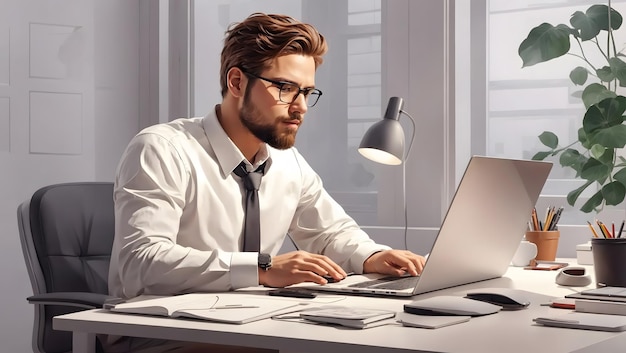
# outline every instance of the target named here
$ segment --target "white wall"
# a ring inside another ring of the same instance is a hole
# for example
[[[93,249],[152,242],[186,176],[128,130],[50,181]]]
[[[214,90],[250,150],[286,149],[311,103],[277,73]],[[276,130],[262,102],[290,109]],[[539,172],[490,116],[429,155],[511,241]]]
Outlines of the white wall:
[[[2,244],[0,248],[0,282],[2,286],[0,345],[0,352],[15,353],[31,352],[32,310],[25,298],[32,293],[19,241],[16,220],[16,207],[38,188],[51,183],[95,180],[112,181],[117,162],[125,145],[138,130],[140,104],[139,69],[140,1],[114,0],[0,0],[0,217]]]

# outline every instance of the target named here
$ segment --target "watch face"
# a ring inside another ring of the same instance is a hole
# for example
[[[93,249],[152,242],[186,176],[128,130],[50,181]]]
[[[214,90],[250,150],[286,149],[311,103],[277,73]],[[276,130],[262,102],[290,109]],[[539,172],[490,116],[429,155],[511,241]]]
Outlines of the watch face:
[[[272,266],[271,257],[269,254],[264,253],[260,253],[258,257],[258,265],[261,269],[265,270],[269,270],[271,267]]]

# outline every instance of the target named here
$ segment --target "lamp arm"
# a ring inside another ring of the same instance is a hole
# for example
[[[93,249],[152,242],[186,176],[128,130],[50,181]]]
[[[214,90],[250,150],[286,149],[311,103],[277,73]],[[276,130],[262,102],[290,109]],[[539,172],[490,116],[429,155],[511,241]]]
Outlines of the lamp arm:
[[[400,110],[400,113],[402,113],[407,116],[410,120],[412,124],[412,133],[409,145],[407,149],[404,161],[405,162],[407,161],[411,150],[412,145],[414,141],[415,135],[416,126],[414,118],[407,112],[403,110]]]
[[[404,222],[404,248],[408,251],[408,214],[407,209],[406,186],[406,165],[413,142],[414,142],[416,126],[414,118],[410,114],[403,110],[400,110],[400,112],[406,115],[410,120],[412,124],[412,133],[409,145],[406,152],[402,166],[402,190],[403,200]]]

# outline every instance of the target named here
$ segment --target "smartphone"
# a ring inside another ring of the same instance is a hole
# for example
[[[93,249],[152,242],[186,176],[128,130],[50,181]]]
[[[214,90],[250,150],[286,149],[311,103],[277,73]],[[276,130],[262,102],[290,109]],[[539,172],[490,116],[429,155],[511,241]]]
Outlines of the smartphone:
[[[282,288],[280,289],[272,290],[268,292],[268,295],[273,296],[293,297],[298,298],[306,298],[311,299],[316,297],[317,295],[314,293],[307,290],[301,289],[288,289]]]

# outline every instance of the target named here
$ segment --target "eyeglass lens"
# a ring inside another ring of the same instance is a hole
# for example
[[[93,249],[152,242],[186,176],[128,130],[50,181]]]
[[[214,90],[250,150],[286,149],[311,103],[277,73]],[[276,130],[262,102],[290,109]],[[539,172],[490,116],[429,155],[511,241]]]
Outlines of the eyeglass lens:
[[[302,90],[294,84],[287,83],[283,83],[279,90],[280,94],[279,98],[282,102],[290,104],[294,102],[297,98],[300,93],[304,95],[307,106],[310,107],[314,106],[317,102],[321,94],[319,90],[315,89],[307,90]]]

